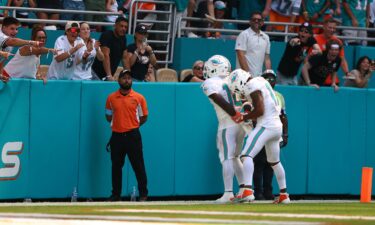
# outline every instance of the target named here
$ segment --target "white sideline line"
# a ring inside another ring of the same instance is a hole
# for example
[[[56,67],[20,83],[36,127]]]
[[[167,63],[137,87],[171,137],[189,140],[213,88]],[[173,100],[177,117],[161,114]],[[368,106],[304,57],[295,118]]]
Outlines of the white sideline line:
[[[157,213],[180,214],[184,214],[215,215],[226,215],[249,216],[273,217],[292,218],[299,218],[322,219],[326,219],[349,220],[366,220],[371,221],[375,220],[375,216],[351,216],[341,215],[307,214],[280,213],[267,213],[245,212],[236,212],[214,211],[193,211],[187,210],[189,211],[183,210],[164,210],[142,209],[111,209],[113,210],[107,209],[109,210],[98,210],[101,211],[119,212],[138,213]]]
[[[105,216],[83,215],[71,215],[49,214],[30,214],[8,213],[0,213],[0,225],[45,225],[49,224],[60,225],[110,225],[118,225],[120,221],[122,224],[132,222],[131,224],[161,224],[168,223],[168,225],[173,224],[200,223],[206,224],[207,223],[232,224],[266,225],[317,225],[323,223],[311,222],[289,221],[272,221],[256,220],[252,221],[246,220],[220,219],[192,218],[171,218],[151,217],[129,216]],[[30,223],[24,223],[28,221]]]

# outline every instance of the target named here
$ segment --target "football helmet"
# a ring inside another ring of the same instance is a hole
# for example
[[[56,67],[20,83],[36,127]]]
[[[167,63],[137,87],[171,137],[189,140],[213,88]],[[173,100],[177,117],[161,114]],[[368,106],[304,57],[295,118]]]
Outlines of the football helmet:
[[[203,75],[205,79],[218,76],[223,77],[225,77],[229,75],[231,71],[231,65],[228,59],[225,57],[221,55],[214,55],[205,62],[203,71]]]
[[[229,85],[228,85],[232,92],[236,93],[237,94],[243,94],[243,90],[245,85],[249,79],[249,78],[253,76],[249,73],[241,69],[235,69],[229,76]]]

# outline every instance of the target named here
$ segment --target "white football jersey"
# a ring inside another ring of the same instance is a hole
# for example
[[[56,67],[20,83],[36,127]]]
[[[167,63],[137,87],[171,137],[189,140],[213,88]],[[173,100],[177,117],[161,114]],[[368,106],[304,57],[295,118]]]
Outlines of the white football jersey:
[[[40,56],[33,55],[25,56],[21,56],[18,50],[13,58],[8,62],[4,68],[5,71],[12,77],[19,78],[23,78],[36,79],[37,70],[40,64]]]
[[[5,43],[10,37],[4,34],[1,30],[0,28],[0,49],[1,51],[10,52],[13,50],[13,47],[9,46],[6,46]],[[6,60],[4,57],[0,56],[0,62],[2,62]]]
[[[74,68],[74,73],[72,79],[75,80],[91,80],[92,76],[91,72],[91,68],[94,61],[97,53],[95,48],[92,49],[91,53],[85,61],[80,61],[82,62],[75,67]],[[83,46],[82,49],[82,51],[78,51],[81,53],[78,56],[79,59],[82,59],[82,57],[84,53],[87,49],[87,46]],[[94,46],[96,41],[95,39],[92,39],[93,43]]]
[[[264,104],[264,114],[260,117],[257,118],[257,126],[261,126],[267,128],[283,127],[279,117],[281,108],[274,92],[274,91],[268,81],[267,81],[262,77],[255,77],[245,84],[244,89],[245,98],[246,97],[250,102],[251,98],[250,94],[258,90],[262,93]]]
[[[221,95],[226,101],[234,106],[235,106],[235,104],[234,99],[228,86],[228,79],[226,78],[217,77],[213,77],[204,81],[201,87],[203,91],[207,97],[215,93]],[[238,125],[230,118],[232,117],[228,114],[219,106],[212,100],[209,98],[210,101],[214,108],[215,109],[219,124],[218,129],[223,129]]]
[[[79,55],[83,53],[80,52],[83,51],[84,47],[82,47],[68,58],[60,62],[55,61],[55,57],[68,51],[72,48],[80,43],[84,43],[82,39],[78,37],[74,42],[74,46],[70,45],[66,35],[61,35],[63,36],[58,37],[55,43],[55,44],[54,48],[58,50],[59,50],[57,54],[52,61],[47,74],[48,79],[65,80],[69,80],[73,79],[74,69],[75,66],[76,68],[76,63]]]

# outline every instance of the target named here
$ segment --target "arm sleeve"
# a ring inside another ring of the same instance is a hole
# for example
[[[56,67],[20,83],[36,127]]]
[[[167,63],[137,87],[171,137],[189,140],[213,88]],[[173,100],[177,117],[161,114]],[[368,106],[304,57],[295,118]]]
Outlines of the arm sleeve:
[[[61,37],[57,39],[55,43],[54,48],[58,50],[56,55],[55,57],[62,54],[67,50],[65,48],[64,50],[63,39]]]
[[[240,33],[236,40],[235,49],[235,50],[239,50],[246,51],[247,47],[246,38],[245,32],[247,31],[244,31]]]
[[[140,104],[141,108],[141,112],[139,112],[139,115],[142,116],[147,116],[148,114],[147,102],[146,101],[144,97],[142,96],[141,95]]]
[[[105,110],[105,114],[109,116],[112,116],[113,114],[112,105],[111,107],[110,97],[108,97],[106,103]]]

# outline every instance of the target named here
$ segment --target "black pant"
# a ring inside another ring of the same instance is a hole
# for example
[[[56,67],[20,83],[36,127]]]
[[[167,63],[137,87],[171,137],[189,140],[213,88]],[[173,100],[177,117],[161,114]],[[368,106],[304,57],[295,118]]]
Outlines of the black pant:
[[[147,183],[147,179],[143,157],[142,142],[141,135],[138,128],[133,130],[125,133],[120,133],[112,132],[110,143],[111,150],[112,172],[112,196],[121,196],[122,186],[122,169],[124,165],[126,155],[128,155],[131,165],[135,173],[138,184],[138,188],[140,197],[146,197],[148,194]]]
[[[269,163],[267,162],[267,158],[265,149],[263,146],[263,148],[257,155],[254,159],[254,173],[253,177],[254,185],[254,191],[256,195],[263,194],[264,196],[268,196],[272,195],[272,186],[273,170]]]

